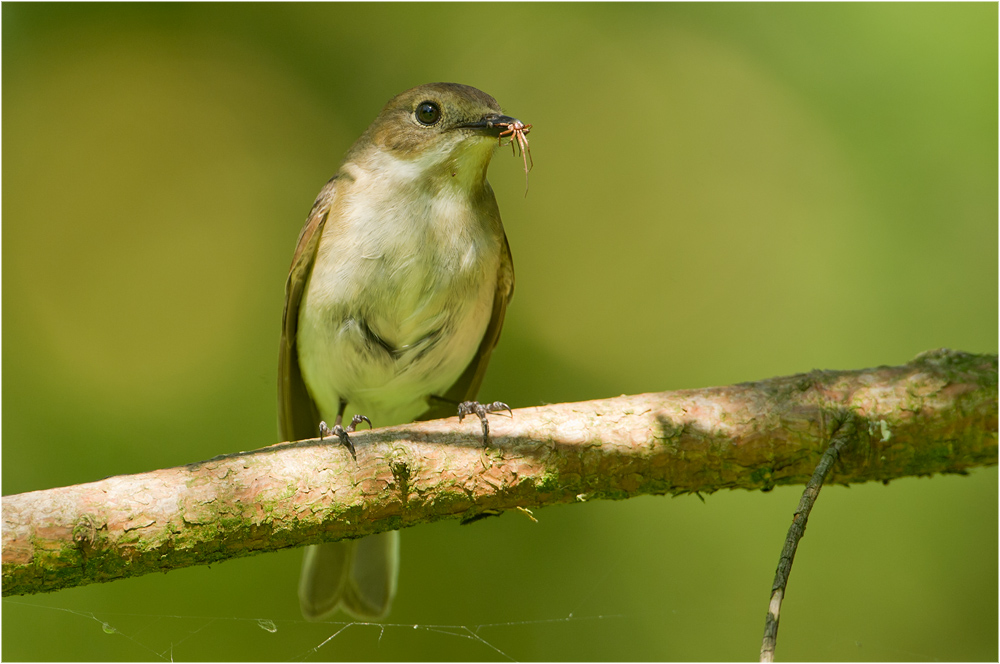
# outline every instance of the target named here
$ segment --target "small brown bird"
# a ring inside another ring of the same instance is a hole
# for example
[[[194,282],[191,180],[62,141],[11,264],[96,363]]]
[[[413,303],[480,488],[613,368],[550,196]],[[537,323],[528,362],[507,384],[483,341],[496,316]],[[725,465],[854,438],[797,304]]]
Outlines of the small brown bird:
[[[349,435],[362,420],[382,426],[460,414],[477,413],[487,436],[486,413],[507,408],[499,402],[483,406],[474,401],[501,329],[514,284],[511,256],[494,194],[485,176],[500,135],[515,135],[522,147],[527,125],[503,114],[495,99],[474,87],[451,83],[434,83],[413,88],[393,98],[348,152],[337,174],[323,187],[300,234],[287,282],[279,360],[279,427],[284,440],[300,440],[331,431],[355,454]],[[307,547],[299,587],[300,606],[306,619],[321,620],[340,607],[362,619],[386,616],[394,598],[399,560],[397,531],[360,539]],[[354,414],[346,429],[341,422],[349,405]]]

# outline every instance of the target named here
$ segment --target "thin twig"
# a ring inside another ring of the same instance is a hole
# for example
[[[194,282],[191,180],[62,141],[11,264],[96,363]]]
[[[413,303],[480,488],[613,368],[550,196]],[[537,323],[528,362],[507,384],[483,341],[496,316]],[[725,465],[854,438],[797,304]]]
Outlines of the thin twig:
[[[845,446],[856,437],[856,419],[853,413],[848,413],[836,431],[829,446],[821,458],[814,473],[805,488],[787,535],[779,560],[772,588],[772,592],[765,623],[765,630],[760,655],[760,662],[773,662],[781,606],[798,543],[804,535],[809,515],[827,476]]]

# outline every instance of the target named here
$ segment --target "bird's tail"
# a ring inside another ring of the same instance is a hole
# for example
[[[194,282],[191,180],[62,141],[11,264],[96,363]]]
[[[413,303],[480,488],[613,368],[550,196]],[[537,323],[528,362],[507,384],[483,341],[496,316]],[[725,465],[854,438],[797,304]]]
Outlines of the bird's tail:
[[[299,585],[299,597],[302,614],[307,620],[316,621],[326,619],[339,608],[360,620],[382,619],[389,612],[396,590],[399,565],[399,531],[391,531],[355,540],[327,543],[306,547]]]

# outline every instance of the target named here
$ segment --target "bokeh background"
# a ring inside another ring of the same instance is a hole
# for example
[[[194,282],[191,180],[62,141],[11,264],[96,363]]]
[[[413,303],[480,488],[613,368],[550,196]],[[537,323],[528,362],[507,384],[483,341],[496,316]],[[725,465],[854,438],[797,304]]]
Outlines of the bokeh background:
[[[480,87],[528,124],[535,165],[526,197],[520,160],[499,151],[490,170],[515,259],[518,287],[482,395],[518,406],[730,383],[825,368],[844,369],[902,363],[933,347],[997,353],[997,4],[365,5],[66,5],[5,3],[2,8],[3,139],[2,170],[3,494],[12,494],[181,464],[276,442],[276,359],[284,280],[298,231],[315,196],[350,145],[392,95],[422,82],[457,81]],[[466,526],[445,522],[404,531],[399,599],[386,627],[302,623],[295,593],[301,551],[296,550],[2,602],[4,660],[744,660],[756,658],[776,559],[801,487],[780,487],[770,493],[724,492],[704,497],[646,498],[536,510],[537,524],[516,513]],[[797,558],[782,616],[777,655],[784,660],[997,660],[997,468],[972,473],[824,490]]]

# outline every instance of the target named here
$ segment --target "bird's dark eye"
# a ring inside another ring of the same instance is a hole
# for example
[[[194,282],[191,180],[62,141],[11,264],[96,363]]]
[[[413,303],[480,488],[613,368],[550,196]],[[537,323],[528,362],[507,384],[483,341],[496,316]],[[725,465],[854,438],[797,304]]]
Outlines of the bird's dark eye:
[[[435,103],[430,101],[426,101],[419,104],[415,114],[417,119],[421,124],[428,125],[433,125],[440,119],[441,115],[440,107]]]

